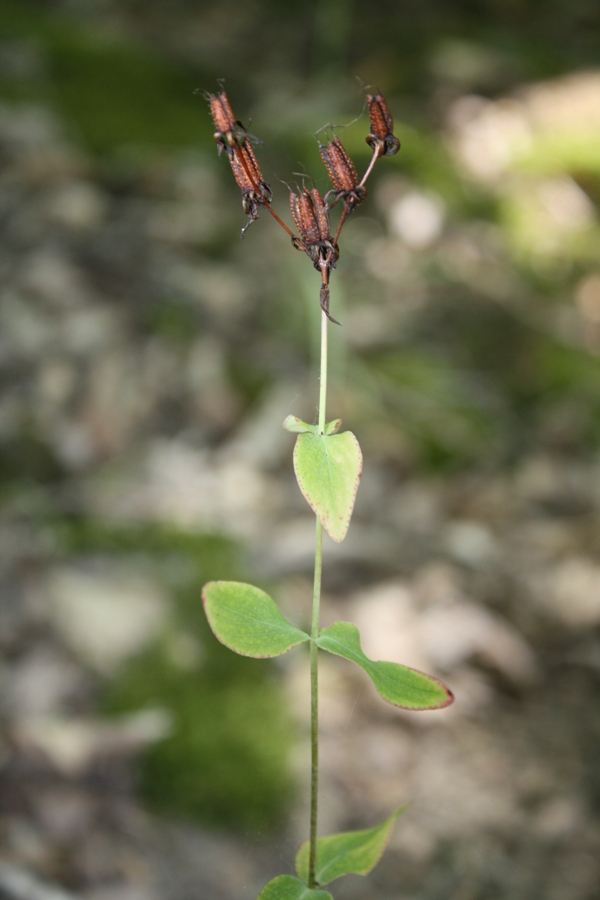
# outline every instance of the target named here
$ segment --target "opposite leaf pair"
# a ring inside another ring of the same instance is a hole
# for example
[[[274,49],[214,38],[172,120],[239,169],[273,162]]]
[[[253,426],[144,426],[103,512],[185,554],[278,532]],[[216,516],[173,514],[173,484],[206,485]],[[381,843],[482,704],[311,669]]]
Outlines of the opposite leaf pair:
[[[271,597],[259,588],[243,583],[219,581],[206,584],[202,593],[206,614],[211,628],[220,642],[240,655],[258,658],[269,658],[281,655],[299,644],[311,641],[310,635],[288,622],[280,612]],[[451,691],[438,679],[398,663],[371,660],[362,652],[359,629],[349,622],[337,622],[328,627],[321,629],[315,641],[319,648],[354,662],[367,673],[380,696],[388,702],[401,708],[412,710],[438,709],[449,705],[454,700]]]

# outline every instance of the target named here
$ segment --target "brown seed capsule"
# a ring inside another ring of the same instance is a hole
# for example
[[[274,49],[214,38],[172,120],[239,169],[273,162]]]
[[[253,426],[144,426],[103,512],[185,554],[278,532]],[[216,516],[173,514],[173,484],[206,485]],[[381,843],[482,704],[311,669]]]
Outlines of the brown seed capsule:
[[[209,102],[211,113],[217,132],[223,133],[234,130],[236,123],[232,110],[225,92],[222,92],[216,95],[208,94],[206,95]]]
[[[400,141],[393,133],[393,119],[383,95],[379,93],[375,95],[367,93],[366,97],[370,122],[371,132],[365,140],[374,150],[380,147],[380,155],[395,155],[400,148]]]
[[[239,120],[235,120],[234,115],[225,92],[214,95],[207,92],[205,96],[209,103],[211,115],[216,129],[214,135],[219,154],[224,148],[230,156],[233,146],[246,140],[246,133],[243,125]]]
[[[235,154],[239,156],[240,161],[252,183],[255,189],[257,189],[261,195],[270,199],[271,195],[271,190],[264,180],[256,157],[251,145],[246,138],[235,150]]]
[[[304,187],[299,196],[290,191],[290,205],[293,218],[303,243],[308,247],[331,239],[328,211],[326,205],[317,188],[310,190]]]
[[[335,190],[347,192],[353,190],[358,184],[359,179],[353,163],[338,138],[334,137],[327,145],[319,144],[319,148],[323,161],[327,168]]]
[[[271,187],[262,178],[262,174],[252,148],[248,141],[242,143],[232,147],[228,155],[234,177],[242,192],[242,203],[244,211],[248,217],[248,221],[242,232],[242,237],[250,224],[258,218],[258,209],[260,205],[268,204],[272,197]]]
[[[338,247],[334,243],[330,233],[330,226],[327,206],[317,188],[308,189],[304,187],[299,195],[290,190],[290,205],[293,218],[300,235],[302,245],[294,238],[293,245],[298,249],[303,249],[312,261],[316,269],[321,272],[323,279],[323,285],[321,289],[321,305],[323,310],[330,319],[335,322],[329,314],[329,298],[328,281],[330,271],[335,268],[339,253]]]
[[[331,195],[335,198],[331,206],[341,199],[350,206],[354,207],[366,197],[367,191],[363,186],[359,185],[359,181],[355,166],[337,136],[331,141],[325,145],[319,143],[320,154],[327,169],[334,188],[327,196]]]
[[[240,146],[231,153],[228,156],[234,177],[239,188],[244,192],[253,192],[255,189],[255,184],[250,175],[247,164],[244,165]]]

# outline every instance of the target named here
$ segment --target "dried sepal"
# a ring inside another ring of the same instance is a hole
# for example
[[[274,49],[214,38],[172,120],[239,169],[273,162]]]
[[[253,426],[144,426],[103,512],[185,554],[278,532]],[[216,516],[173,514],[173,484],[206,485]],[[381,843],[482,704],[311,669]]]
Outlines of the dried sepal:
[[[366,188],[359,184],[359,179],[354,164],[336,135],[332,140],[324,145],[319,142],[319,150],[333,185],[333,189],[326,197],[333,197],[332,207],[340,199],[353,208],[365,198],[367,194]]]
[[[342,324],[339,321],[330,315],[329,308],[329,287],[328,283],[322,283],[320,290],[320,304],[321,308],[329,320],[335,324],[340,325]]]
[[[379,150],[379,155],[391,156],[396,154],[400,148],[400,141],[393,133],[393,119],[382,93],[372,94],[367,93],[366,97],[371,131],[365,140],[374,151]]]

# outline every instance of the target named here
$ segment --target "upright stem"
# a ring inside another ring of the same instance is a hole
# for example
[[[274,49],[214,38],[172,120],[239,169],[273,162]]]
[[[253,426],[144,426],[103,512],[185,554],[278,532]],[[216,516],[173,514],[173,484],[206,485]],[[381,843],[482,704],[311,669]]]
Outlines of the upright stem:
[[[321,320],[321,348],[320,371],[319,421],[318,421],[320,434],[325,432],[326,414],[327,372],[328,368],[328,319],[325,313],[322,313]]]
[[[317,516],[316,526],[315,559],[312,618],[310,653],[311,711],[311,796],[309,850],[309,888],[316,888],[316,857],[318,802],[318,776],[319,772],[318,747],[318,648],[316,644],[319,628],[319,617],[322,569],[322,526]],[[321,326],[321,353],[319,409],[319,430],[322,435],[325,429],[327,378],[327,343],[328,321],[326,314],[322,311]]]

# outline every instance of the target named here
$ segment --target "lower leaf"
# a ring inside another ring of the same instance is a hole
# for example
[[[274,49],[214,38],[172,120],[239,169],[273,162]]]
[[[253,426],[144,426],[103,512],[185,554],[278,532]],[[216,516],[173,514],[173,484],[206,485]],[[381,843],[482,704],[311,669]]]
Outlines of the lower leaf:
[[[337,622],[322,630],[316,641],[318,647],[356,663],[368,674],[381,697],[390,703],[404,709],[418,711],[438,709],[448,706],[454,701],[454,696],[447,686],[438,679],[414,669],[394,662],[376,661],[370,659],[362,652],[359,629],[354,625],[346,622]]]
[[[326,891],[308,888],[306,884],[293,876],[283,875],[277,877],[266,885],[260,893],[257,900],[333,900],[332,895]]]
[[[372,870],[379,860],[387,844],[395,820],[407,808],[405,806],[397,809],[381,824],[370,829],[346,832],[322,837],[317,840],[316,861],[316,879],[319,884],[327,884],[337,878],[347,874],[366,875]],[[309,842],[305,841],[301,846],[297,854],[295,863],[297,872],[301,878],[308,879],[309,859]]]
[[[310,639],[309,635],[294,626],[283,617],[273,600],[263,590],[248,584],[235,582],[215,581],[205,585],[201,594],[210,626],[218,640],[238,654],[258,658],[266,658],[278,656],[295,646]]]

